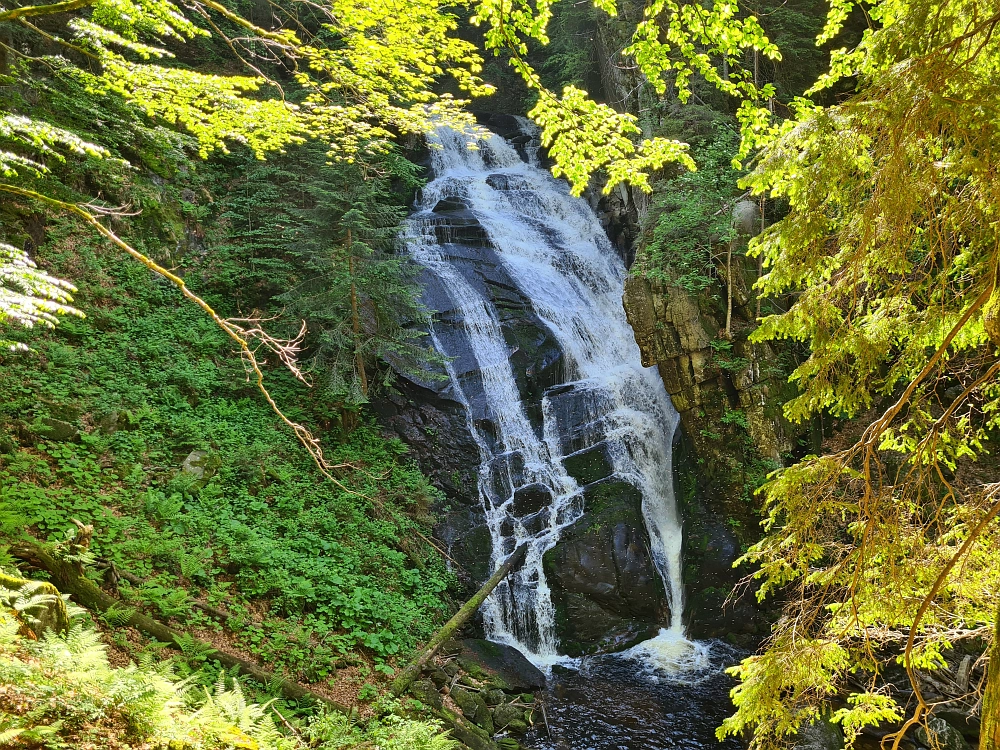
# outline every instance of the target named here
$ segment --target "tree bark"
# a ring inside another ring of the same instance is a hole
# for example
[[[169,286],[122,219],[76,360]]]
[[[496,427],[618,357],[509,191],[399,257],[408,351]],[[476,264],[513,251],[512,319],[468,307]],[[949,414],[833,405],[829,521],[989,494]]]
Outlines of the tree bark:
[[[979,750],[1000,750],[1000,607],[998,610],[994,637],[987,670],[987,682],[982,702],[980,740]]]
[[[120,605],[119,601],[110,596],[88,579],[80,575],[71,563],[57,559],[39,545],[29,541],[21,541],[11,546],[10,551],[13,556],[49,573],[55,586],[62,592],[70,594],[77,603],[88,609],[103,612]],[[193,638],[196,645],[212,651],[211,658],[228,668],[236,667],[241,673],[252,678],[265,685],[277,685],[286,697],[297,700],[310,699],[343,713],[349,713],[349,709],[316,692],[264,669],[249,661],[214,648],[211,644]],[[139,613],[134,613],[128,619],[126,624],[144,632],[160,641],[180,647],[192,643],[191,637]]]
[[[351,230],[347,229],[347,245],[349,264],[350,286],[350,297],[352,312],[352,326],[356,365],[363,395],[368,396],[368,384],[363,355],[361,350],[360,339],[361,332],[354,272],[354,263],[352,235]]]
[[[507,559],[471,599],[467,601],[451,619],[434,635],[416,658],[407,665],[391,685],[391,693],[397,697],[403,694],[420,673],[424,666],[443,643],[451,637],[475,612],[496,587],[514,568],[522,563],[526,555],[527,545],[522,543]]]

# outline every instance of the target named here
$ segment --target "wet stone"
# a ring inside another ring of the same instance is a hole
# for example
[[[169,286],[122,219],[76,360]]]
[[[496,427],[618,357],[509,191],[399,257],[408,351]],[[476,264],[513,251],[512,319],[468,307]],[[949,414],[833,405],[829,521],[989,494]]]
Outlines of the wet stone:
[[[521,708],[508,703],[499,706],[494,709],[493,716],[495,726],[498,730],[502,730],[515,721],[523,721],[525,711]]]
[[[566,472],[571,476],[581,485],[586,485],[607,478],[613,474],[614,469],[610,454],[610,448],[606,442],[601,442],[593,447],[570,455],[564,458],[563,462]]]
[[[549,506],[552,501],[552,496],[548,488],[540,484],[533,484],[517,489],[514,494],[513,510],[515,515],[522,517],[535,513]]]
[[[452,196],[447,196],[437,202],[432,210],[435,213],[442,213],[467,210],[469,207],[463,199]]]

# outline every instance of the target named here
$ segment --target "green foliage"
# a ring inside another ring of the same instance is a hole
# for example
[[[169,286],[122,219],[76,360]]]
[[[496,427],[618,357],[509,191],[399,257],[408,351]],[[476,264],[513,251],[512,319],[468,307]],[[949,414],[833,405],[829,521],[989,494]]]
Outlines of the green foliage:
[[[542,129],[542,140],[554,162],[553,174],[567,176],[574,195],[581,195],[591,176],[600,169],[606,175],[605,192],[626,181],[650,193],[649,174],[672,162],[693,170],[695,166],[684,143],[660,136],[644,137],[636,117],[597,102],[575,85],[564,86],[561,96],[547,89],[528,59],[530,42],[548,45],[548,25],[553,16],[553,0],[540,0],[533,4],[524,0],[479,0],[472,22],[486,25],[485,42],[496,54],[511,53],[510,65],[519,72],[529,88],[539,93],[537,103],[529,114]],[[754,15],[744,14],[736,3],[722,1],[709,4],[657,0],[644,8],[642,20],[637,24],[624,54],[634,60],[638,69],[660,96],[671,83],[682,103],[689,99],[693,75],[742,100],[738,112],[748,149],[770,121],[770,113],[760,104],[775,95],[773,84],[755,85],[752,72],[741,67],[745,51],[756,51],[774,60],[781,57]],[[618,15],[615,2],[595,0],[594,6],[610,16]],[[715,65],[723,59],[730,66],[726,76]]]
[[[36,340],[37,356],[6,357],[2,362],[0,421],[22,436],[23,447],[0,457],[0,509],[18,508],[38,535],[61,540],[74,517],[96,526],[92,552],[148,580],[143,586],[121,587],[129,606],[143,606],[168,617],[191,619],[190,594],[209,595],[235,582],[225,607],[237,611],[255,602],[265,602],[266,618],[235,623],[246,648],[308,680],[329,678],[336,656],[361,648],[381,660],[409,650],[431,633],[448,608],[445,592],[451,579],[436,552],[406,540],[427,521],[424,509],[434,490],[405,459],[403,445],[385,441],[374,427],[362,426],[345,442],[328,447],[333,462],[344,467],[340,487],[322,478],[291,436],[275,429],[274,416],[242,380],[239,364],[229,359],[227,341],[196,309],[186,307],[175,291],[123,259],[101,258],[90,245],[74,240],[69,223],[50,227],[53,242],[45,254],[55,263],[89,269],[79,295],[94,312],[84,321]],[[33,438],[33,426],[52,419],[68,420],[80,429],[74,443]],[[184,459],[194,449],[210,452],[215,473],[201,482],[179,470]],[[297,418],[311,418],[311,405],[291,378],[276,380],[275,392],[289,402],[298,397]]]
[[[994,3],[886,0],[865,5],[874,22],[855,47],[835,51],[829,71],[812,88],[816,93],[845,82],[857,84],[854,95],[828,107],[800,99],[790,120],[760,132],[766,147],[744,186],[788,201],[789,214],[751,244],[768,273],[757,283],[763,294],[792,302],[787,311],[767,317],[751,340],[790,339],[808,344],[808,357],[792,372],[801,394],[785,404],[786,417],[801,421],[825,412],[864,423],[839,449],[777,471],[763,488],[766,536],[742,560],[759,566],[760,596],[780,591],[790,602],[765,653],[744,661],[735,698],[737,712],[723,731],[753,730],[755,747],[776,745],[788,730],[830,708],[833,693],[845,688],[851,669],[862,686],[835,715],[852,741],[863,726],[896,719],[903,712],[886,689],[884,676],[895,656],[911,671],[943,668],[951,643],[995,622],[1000,584],[995,461],[989,454],[1000,409],[996,347],[999,341],[995,216],[998,179],[989,155],[1000,146],[1000,126],[996,78],[1000,57]],[[831,7],[821,44],[839,32],[855,3],[838,1]]]
[[[459,744],[440,732],[440,728],[433,723],[404,719],[391,714],[381,721],[372,722],[367,725],[358,725],[343,715],[330,713],[311,722],[307,729],[307,737],[322,750],[337,750],[360,746],[370,743],[385,750],[458,750]]]
[[[639,267],[644,276],[671,284],[692,293],[698,293],[715,284],[716,251],[735,239],[731,208],[739,196],[735,185],[741,173],[733,169],[731,162],[737,148],[738,136],[726,123],[716,116],[713,120],[710,135],[692,140],[692,157],[699,167],[698,171],[685,173],[658,183],[646,223],[653,231],[643,247]]]
[[[0,243],[0,325],[12,323],[29,329],[38,324],[51,328],[55,325],[59,316],[70,314],[82,317],[83,313],[67,304],[72,301],[70,293],[77,290],[70,283],[41,272],[27,254],[7,244]],[[26,344],[0,339],[0,347],[17,351],[27,349]]]
[[[210,689],[196,690],[190,680],[179,680],[168,663],[145,662],[116,669],[109,664],[106,649],[95,630],[77,623],[62,637],[49,632],[39,640],[28,640],[18,634],[19,620],[0,611],[0,676],[5,688],[0,698],[0,741],[5,747],[50,749],[91,746],[116,750],[139,746],[175,748],[179,750],[231,750],[253,748],[260,750],[335,750],[371,741],[388,750],[453,750],[458,744],[443,734],[437,724],[390,715],[359,725],[341,714],[316,715],[308,720],[301,735],[283,735],[278,729],[270,704],[250,702],[240,684],[221,675]]]
[[[283,750],[297,746],[281,739],[265,707],[247,703],[238,685],[227,691],[221,683],[214,692],[199,699],[164,666],[112,668],[97,633],[77,623],[64,637],[48,632],[41,640],[33,641],[19,637],[17,620],[0,612],[0,677],[6,688],[0,699],[0,727],[5,746],[54,748],[93,745],[111,749],[129,747],[131,743],[154,739],[163,744],[174,742],[176,747],[195,749],[253,747]]]

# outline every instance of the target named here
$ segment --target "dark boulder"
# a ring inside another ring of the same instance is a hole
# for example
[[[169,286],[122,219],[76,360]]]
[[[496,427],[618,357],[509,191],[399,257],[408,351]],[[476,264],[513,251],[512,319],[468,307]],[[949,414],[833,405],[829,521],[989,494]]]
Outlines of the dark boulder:
[[[431,707],[440,709],[442,706],[442,698],[435,683],[429,679],[415,681],[410,687],[409,691],[411,695],[425,705]]]
[[[523,517],[536,513],[551,504],[552,496],[548,488],[540,484],[532,484],[516,490],[513,497],[513,511],[516,516]]]
[[[961,731],[941,717],[933,717],[927,721],[927,729],[923,726],[918,727],[915,733],[915,738],[921,745],[938,750],[971,750]]]
[[[536,667],[518,650],[510,646],[480,639],[467,639],[462,641],[464,651],[463,656],[475,662],[483,670],[501,681],[504,689],[513,692],[526,692],[542,689],[545,685],[545,675]]]
[[[564,648],[570,655],[621,650],[655,634],[668,617],[663,584],[649,552],[649,541],[641,511],[641,493],[628,483],[617,480],[605,480],[585,488],[585,514],[565,530],[561,539],[544,557],[545,569],[557,611],[557,633]]]
[[[469,209],[468,205],[463,199],[452,196],[448,196],[438,201],[432,209],[433,213],[445,213],[457,211],[464,211]]]
[[[604,441],[594,446],[571,454],[563,459],[564,468],[581,486],[590,484],[606,478],[612,475],[614,471],[608,444]]]

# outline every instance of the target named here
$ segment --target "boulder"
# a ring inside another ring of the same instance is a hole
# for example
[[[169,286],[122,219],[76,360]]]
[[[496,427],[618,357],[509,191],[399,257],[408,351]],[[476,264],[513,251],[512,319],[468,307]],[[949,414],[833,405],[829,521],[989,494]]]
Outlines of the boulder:
[[[0,570],[0,588],[14,593],[10,596],[15,601],[21,598],[28,600],[34,597],[40,597],[41,603],[36,606],[14,611],[14,615],[22,624],[21,633],[37,639],[50,629],[60,634],[69,630],[70,622],[65,601],[56,587],[49,582],[35,581],[5,574]]]
[[[493,714],[494,724],[497,730],[502,730],[508,727],[511,723],[524,720],[524,709],[508,703],[495,707]]]
[[[524,517],[537,512],[551,504],[552,496],[548,488],[540,484],[532,484],[518,489],[514,492],[513,501],[513,509],[515,516]]]
[[[614,470],[609,451],[609,447],[605,441],[594,446],[571,454],[563,459],[563,464],[566,472],[576,480],[581,486],[593,483],[611,476]]]
[[[467,639],[462,641],[465,656],[475,661],[482,669],[501,680],[505,689],[515,692],[529,692],[545,687],[545,675],[536,667],[518,650],[510,646],[479,639]]]
[[[798,732],[795,739],[794,750],[843,750],[845,742],[840,726],[831,722],[827,719],[822,719],[813,724],[801,727]]]
[[[456,687],[451,693],[452,698],[462,711],[463,715],[490,735],[495,731],[491,712],[480,693],[474,693],[464,689]]]
[[[626,482],[611,479],[588,485],[584,494],[584,515],[564,531],[561,539],[543,558],[557,614],[556,625],[560,641],[570,655],[621,650],[656,634],[667,615],[664,586],[649,552],[649,541],[641,509],[642,499],[640,491]]]
[[[194,450],[183,460],[180,473],[192,479],[192,489],[200,489],[206,485],[216,473],[221,464],[219,457],[204,450]]]
[[[440,709],[443,705],[441,696],[435,683],[429,679],[425,679],[416,681],[410,685],[409,691],[411,695],[425,705],[431,707]]]
[[[42,417],[33,424],[31,429],[39,438],[59,442],[68,442],[76,440],[79,434],[78,428],[69,422],[50,417]]]
[[[919,744],[932,750],[970,750],[970,746],[963,736],[962,732],[941,717],[933,717],[927,721],[927,726],[919,726],[915,733],[915,738]]]

